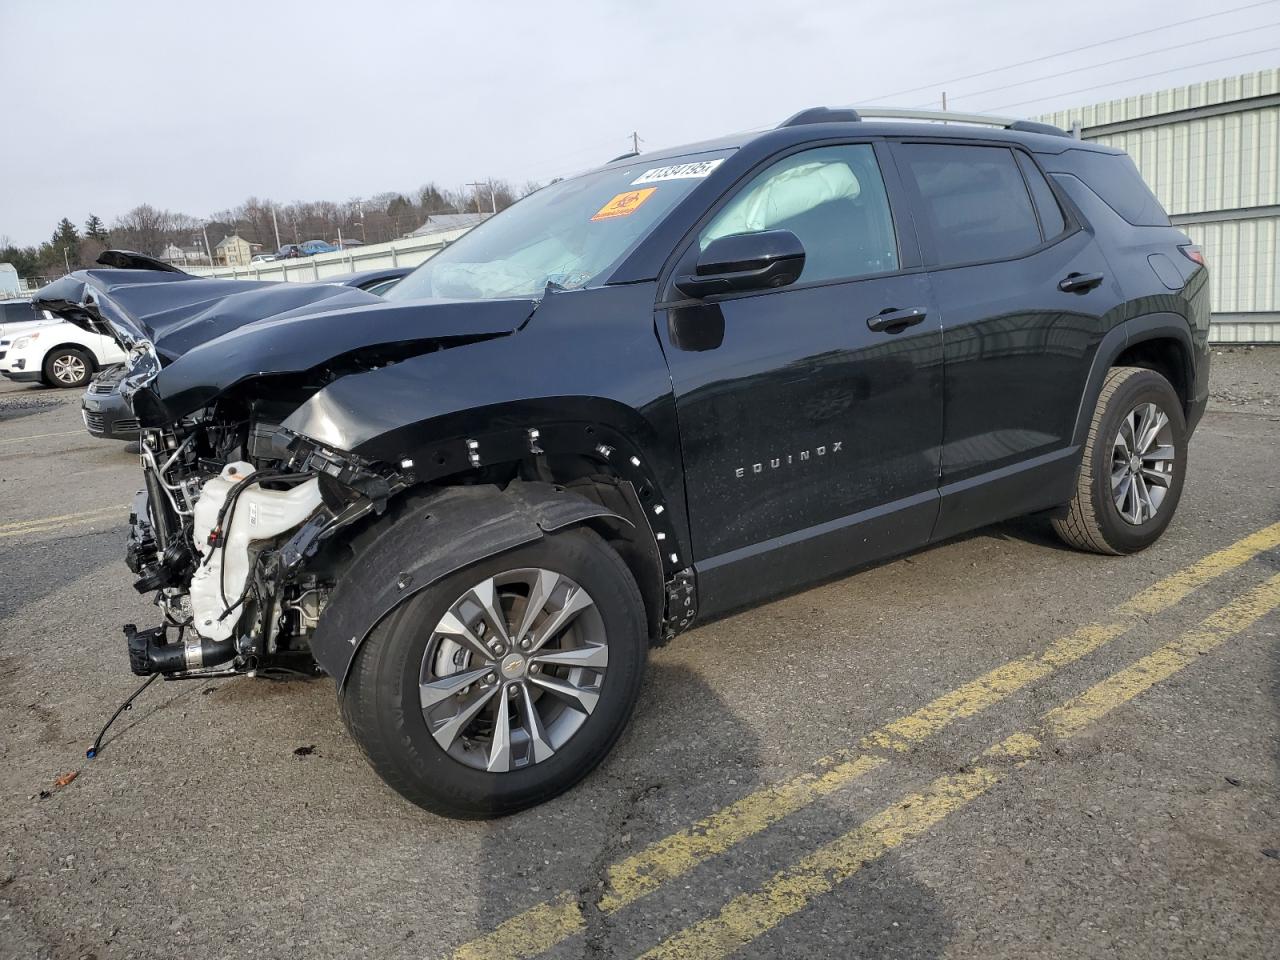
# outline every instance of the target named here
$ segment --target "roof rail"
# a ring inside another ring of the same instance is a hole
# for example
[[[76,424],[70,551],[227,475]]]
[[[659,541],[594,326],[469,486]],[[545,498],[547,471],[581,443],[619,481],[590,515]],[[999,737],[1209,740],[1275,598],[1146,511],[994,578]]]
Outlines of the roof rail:
[[[866,119],[904,119],[989,125],[1017,131],[1067,137],[1072,134],[1053,125],[1024,120],[979,114],[948,111],[885,107],[863,107],[835,109],[823,107],[816,107],[799,112],[782,123],[779,127],[789,127],[812,123],[860,121]]]
[[[860,121],[861,117],[858,111],[853,109],[834,109],[826,107],[814,107],[796,113],[778,126],[782,128],[816,123]]]

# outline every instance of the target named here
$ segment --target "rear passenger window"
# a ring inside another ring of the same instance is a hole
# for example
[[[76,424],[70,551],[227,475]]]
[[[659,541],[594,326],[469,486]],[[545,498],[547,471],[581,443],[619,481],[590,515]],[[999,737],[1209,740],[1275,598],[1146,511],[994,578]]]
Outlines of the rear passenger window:
[[[1041,232],[1028,190],[1010,149],[999,147],[935,144],[906,144],[900,147],[909,175],[914,179],[923,203],[923,213],[933,235],[941,265],[1004,259],[1021,255],[1042,244]]]
[[[1036,211],[1039,216],[1043,237],[1047,241],[1060,235],[1065,229],[1065,220],[1057,199],[1045,178],[1033,161],[1020,151],[1016,156],[1032,195]]]

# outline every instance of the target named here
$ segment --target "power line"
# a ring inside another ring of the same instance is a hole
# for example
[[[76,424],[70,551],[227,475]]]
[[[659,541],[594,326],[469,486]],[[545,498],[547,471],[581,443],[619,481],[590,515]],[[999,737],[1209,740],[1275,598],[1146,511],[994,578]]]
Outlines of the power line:
[[[862,102],[877,103],[894,97],[986,76],[1187,25],[1273,4],[1280,0],[1261,0],[1255,2],[1084,45],[1079,47],[966,75],[868,99]],[[1216,40],[1279,26],[1280,22],[1272,23],[1170,46],[1022,81],[959,95],[963,100],[1098,68]],[[1205,66],[1253,55],[1247,53],[1113,81],[989,109],[996,110],[1097,89],[1201,66]],[[562,169],[568,165],[567,161],[596,151],[595,147],[585,147],[542,162],[535,168],[539,173]],[[640,138],[634,132],[631,137],[633,150],[638,150]],[[1273,48],[1254,53],[1272,52]]]
[[[1186,25],[1276,3],[1279,0],[1261,0],[1257,2],[1155,27],[1102,41],[1098,41],[1075,48],[951,79],[939,81],[916,87],[878,96],[862,102],[877,103],[899,96],[937,88],[943,85],[948,85],[1052,59]]]
[[[1280,51],[1280,47],[1272,47],[1191,64],[1186,64],[1164,70],[1107,82],[1086,87],[1033,98],[1022,101],[984,108],[980,112],[996,111],[1030,103],[1034,103],[1139,80],[1165,75],[1183,70],[1207,66],[1248,57]]]
[[[1059,72],[1013,83],[952,96],[951,99],[967,99],[1078,73],[1188,47],[1280,26],[1280,20],[1244,29],[1186,42]]]

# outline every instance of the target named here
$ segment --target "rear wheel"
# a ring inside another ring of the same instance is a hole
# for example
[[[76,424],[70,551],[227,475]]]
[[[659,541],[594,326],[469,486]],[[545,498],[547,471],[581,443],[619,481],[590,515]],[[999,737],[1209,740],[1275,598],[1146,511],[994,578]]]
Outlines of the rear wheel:
[[[1170,523],[1181,496],[1186,467],[1186,424],[1180,401],[1170,383],[1158,373],[1143,368],[1117,367],[1108,372],[1093,416],[1074,497],[1067,516],[1053,521],[1056,532],[1067,544],[1088,551],[1107,554],[1126,554],[1142,550],[1157,540]]]
[[[45,358],[42,371],[45,382],[50,386],[71,388],[85,386],[94,370],[95,366],[92,356],[85,351],[74,347],[63,347],[50,352]]]
[[[454,573],[406,601],[370,633],[353,664],[342,702],[343,719],[378,774],[411,802],[443,815],[467,818],[500,816],[540,803],[568,789],[601,761],[622,731],[638,697],[648,646],[645,613],[640,593],[625,563],[600,537],[587,530],[575,530],[544,539]]]

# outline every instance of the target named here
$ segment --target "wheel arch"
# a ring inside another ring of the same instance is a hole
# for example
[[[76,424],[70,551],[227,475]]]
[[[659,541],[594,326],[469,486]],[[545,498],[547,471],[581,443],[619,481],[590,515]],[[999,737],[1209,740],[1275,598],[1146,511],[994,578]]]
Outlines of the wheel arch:
[[[645,530],[657,547],[665,582],[692,565],[680,453],[673,404],[648,415],[618,401],[597,396],[561,396],[509,401],[454,410],[389,428],[350,449],[366,459],[397,465],[408,471],[416,483],[448,485],[481,481],[505,483],[515,478],[571,485],[592,477],[605,477],[630,486],[635,495],[626,515],[636,528]]]
[[[352,539],[358,559],[341,575],[310,644],[313,657],[336,681],[341,694],[353,662],[369,633],[401,603],[452,573],[515,548],[579,525],[592,529],[617,549],[635,576],[645,602],[652,635],[662,622],[663,584],[656,553],[630,516],[636,507],[627,507],[628,488],[619,482],[610,492],[602,492],[611,485],[600,480],[571,486],[515,480],[503,489],[489,483],[417,489],[402,496],[385,517],[375,522]]]
[[[43,368],[50,356],[61,350],[73,350],[89,359],[90,373],[96,372],[101,366],[94,351],[85,344],[70,341],[57,344],[47,349],[41,357],[41,367]]]
[[[1077,414],[1073,439],[1074,444],[1082,446],[1087,437],[1092,415],[1108,371],[1117,366],[1136,366],[1154,370],[1170,381],[1183,407],[1184,415],[1189,415],[1193,401],[1194,370],[1193,365],[1194,350],[1190,327],[1185,317],[1174,313],[1154,313],[1133,318],[1115,327],[1105,335],[1096,352]]]

